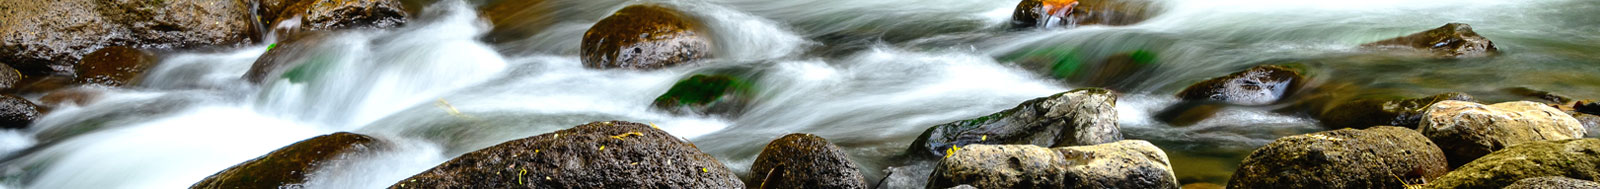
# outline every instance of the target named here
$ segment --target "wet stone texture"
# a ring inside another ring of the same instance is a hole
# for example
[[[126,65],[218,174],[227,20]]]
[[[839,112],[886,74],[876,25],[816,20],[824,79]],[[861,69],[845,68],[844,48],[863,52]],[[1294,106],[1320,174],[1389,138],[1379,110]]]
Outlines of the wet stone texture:
[[[1155,11],[1149,10],[1150,2],[1145,0],[1024,0],[1017,5],[1013,12],[1012,28],[1043,28],[1062,27],[1071,28],[1079,26],[1096,25],[1129,25],[1143,21]]]
[[[1097,88],[1084,88],[1026,101],[1014,108],[982,117],[933,126],[927,130],[913,142],[907,153],[918,157],[939,157],[958,147],[974,144],[1030,144],[1045,147],[1054,147],[1101,144],[1122,140],[1121,128],[1116,124],[1117,116],[1115,106],[1116,94],[1109,90]]]
[[[1275,103],[1291,94],[1303,85],[1305,79],[1300,72],[1287,67],[1275,65],[1260,65],[1243,71],[1197,83],[1179,92],[1177,96],[1185,100],[1207,100],[1239,105],[1265,105]]]
[[[1422,183],[1445,174],[1447,170],[1445,156],[1438,146],[1413,129],[1388,126],[1381,126],[1361,130],[1345,129],[1284,137],[1252,152],[1242,163],[1228,183],[1228,188],[1402,188],[1411,183]]]
[[[264,188],[295,188],[307,181],[308,177],[317,171],[317,169],[331,161],[342,159],[346,156],[370,151],[376,148],[383,147],[383,143],[369,136],[345,132],[319,136],[291,144],[265,155],[234,166],[210,176],[190,187],[200,189]]]
[[[1434,56],[1450,58],[1457,57],[1483,57],[1497,54],[1498,50],[1490,40],[1474,32],[1470,25],[1461,23],[1449,23],[1441,27],[1405,36],[1364,44],[1365,47],[1389,48],[1405,48],[1426,51]]]
[[[1514,146],[1488,154],[1428,183],[1427,188],[1500,188],[1530,178],[1557,176],[1591,181],[1600,180],[1600,139],[1574,139],[1557,141],[1538,141]]]
[[[978,188],[1178,188],[1178,184],[1165,153],[1147,141],[1125,140],[1117,142],[1095,145],[1051,148],[1029,145],[971,145],[956,151],[950,156],[942,159],[935,168],[926,188],[937,189],[968,185]]]
[[[814,135],[797,133],[784,136],[769,143],[752,165],[750,173],[751,180],[746,183],[753,188],[868,188],[866,180],[859,171],[857,165],[848,159],[843,150],[824,139]]]
[[[95,84],[114,87],[134,84],[142,75],[147,70],[154,67],[159,60],[152,54],[136,49],[118,46],[97,50],[85,56],[79,64],[77,74],[76,83],[85,84]]]
[[[111,46],[125,46],[143,49],[230,47],[245,45],[254,41],[251,37],[256,35],[247,5],[242,1],[188,0],[51,0],[47,1],[10,1],[0,2],[0,7],[7,7],[7,11],[0,11],[0,31],[0,62],[4,62],[28,75],[58,75],[69,76],[74,74],[80,58],[92,51]]]
[[[1489,105],[1460,101],[1443,101],[1430,106],[1418,128],[1421,133],[1443,148],[1449,158],[1452,167],[1456,167],[1495,151],[1520,144],[1537,141],[1570,139],[1583,137],[1586,129],[1574,118],[1559,110],[1540,103],[1524,101],[1500,103]]]
[[[646,70],[666,68],[710,57],[713,42],[700,24],[693,18],[670,8],[657,5],[635,5],[621,9],[612,15],[601,20],[589,29],[583,36],[580,52],[583,64],[586,68],[601,69],[612,69],[616,68]]]

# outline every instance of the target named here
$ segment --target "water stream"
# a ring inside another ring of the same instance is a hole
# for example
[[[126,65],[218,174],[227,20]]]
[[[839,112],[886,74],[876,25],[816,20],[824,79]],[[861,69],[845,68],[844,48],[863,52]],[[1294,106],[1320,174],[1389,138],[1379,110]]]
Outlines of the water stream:
[[[1115,54],[1139,51],[1153,54],[1157,62],[1112,85],[1121,95],[1116,107],[1125,138],[1153,141],[1167,152],[1181,181],[1224,183],[1246,153],[1279,137],[1324,130],[1309,116],[1275,113],[1268,107],[1228,107],[1210,119],[1178,128],[1150,118],[1154,113],[1180,101],[1171,94],[1195,82],[1262,64],[1294,63],[1310,68],[1313,85],[1348,85],[1412,97],[1458,90],[1491,102],[1522,99],[1501,91],[1509,87],[1528,87],[1580,98],[1600,98],[1600,46],[1600,2],[1592,0],[1366,0],[1332,1],[1225,0],[1162,0],[1150,4],[1159,14],[1135,25],[1016,30],[1006,28],[1016,0],[917,0],[835,1],[703,0],[687,1],[553,0],[565,6],[554,24],[534,36],[502,44],[487,44],[478,38],[492,27],[473,10],[484,1],[407,1],[417,13],[406,27],[382,30],[353,30],[336,33],[312,48],[307,69],[256,86],[240,79],[268,44],[227,51],[167,54],[138,86],[119,88],[84,87],[75,89],[100,93],[98,101],[59,107],[26,130],[0,131],[0,186],[12,188],[184,188],[217,171],[309,137],[341,131],[373,135],[396,147],[338,161],[315,173],[306,188],[382,188],[461,154],[506,141],[541,134],[593,121],[618,120],[653,123],[676,136],[686,138],[742,175],[767,142],[788,133],[815,133],[844,148],[871,181],[893,188],[922,188],[927,163],[894,159],[927,127],[1002,111],[1023,101],[1084,86],[1058,77],[1029,62],[1038,59],[1092,62]],[[701,20],[716,38],[717,57],[695,65],[652,71],[584,69],[576,53],[583,32],[606,13],[641,2],[675,7]],[[679,116],[651,109],[650,103],[676,81],[698,72],[733,70],[754,76],[758,93],[740,117]],[[1494,58],[1426,59],[1358,48],[1360,44],[1431,29],[1450,22],[1470,23],[1478,33],[1494,41],[1502,53]]]

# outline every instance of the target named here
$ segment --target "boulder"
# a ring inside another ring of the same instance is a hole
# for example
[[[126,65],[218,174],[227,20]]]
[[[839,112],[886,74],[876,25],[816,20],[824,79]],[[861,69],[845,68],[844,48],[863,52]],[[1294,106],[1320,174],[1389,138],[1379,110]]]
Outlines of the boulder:
[[[394,184],[389,188],[735,188],[745,186],[730,170],[711,156],[700,151],[692,144],[645,124],[617,121],[591,123],[536,136],[514,140],[462,155],[435,167]]]
[[[0,95],[0,128],[15,129],[25,128],[32,124],[35,120],[42,116],[41,108],[26,99],[8,94]]]
[[[1497,50],[1493,43],[1486,38],[1475,33],[1470,25],[1461,23],[1448,23],[1441,27],[1401,37],[1364,44],[1362,46],[1366,47],[1391,49],[1395,48],[1406,49],[1413,49],[1425,52],[1434,56],[1451,58],[1456,57],[1483,57],[1497,54]]]
[[[1486,155],[1458,168],[1451,172],[1428,183],[1427,188],[1501,188],[1524,179],[1551,176],[1559,176],[1592,181],[1600,180],[1600,139],[1573,139],[1556,141],[1536,141],[1513,146]]]
[[[669,8],[657,5],[633,5],[622,9],[594,24],[583,36],[580,51],[583,64],[586,68],[601,69],[613,69],[617,68],[643,70],[659,69],[687,63],[710,57],[713,42],[701,24],[692,17]]]
[[[951,156],[944,158],[936,165],[926,188],[946,188],[962,185],[971,185],[977,188],[1178,188],[1178,184],[1166,155],[1162,150],[1147,142],[1136,140],[1127,140],[1097,145],[1050,148],[1031,145],[970,145],[955,151]]]
[[[1589,189],[1600,188],[1600,183],[1593,181],[1583,180],[1557,176],[1548,176],[1544,177],[1540,177],[1521,179],[1502,189]]]
[[[292,69],[296,68],[316,58],[323,57],[317,55],[319,49],[330,36],[325,33],[313,32],[306,32],[292,35],[285,40],[272,45],[266,52],[259,56],[242,78],[251,83],[259,84],[276,79]]]
[[[1448,170],[1446,158],[1440,148],[1416,131],[1406,128],[1387,126],[1380,126],[1359,130],[1350,128],[1284,137],[1255,150],[1242,162],[1229,181],[1228,188],[1405,188],[1409,184],[1419,184],[1445,174]]]
[[[84,56],[80,62],[75,82],[82,84],[95,84],[114,87],[134,84],[146,70],[154,67],[159,61],[154,55],[137,49],[119,46],[100,49]]]
[[[0,63],[0,91],[9,90],[15,88],[22,83],[23,76],[20,71],[15,69],[4,63]]]
[[[1358,98],[1354,100],[1344,101],[1325,109],[1317,110],[1316,117],[1325,126],[1331,128],[1364,128],[1385,125],[1415,128],[1421,122],[1422,116],[1429,106],[1435,103],[1448,100],[1465,101],[1475,101],[1473,97],[1464,93],[1450,92],[1425,97],[1405,99],[1398,97],[1378,97]]]
[[[1018,4],[1014,10],[1011,24],[1013,28],[1049,28],[1059,26],[1069,28],[1091,25],[1128,25],[1141,22],[1155,12],[1149,10],[1151,2],[1143,0],[1024,0]]]
[[[214,174],[191,186],[197,189],[204,188],[209,189],[232,188],[296,188],[305,181],[323,165],[352,155],[371,151],[375,148],[382,148],[383,144],[378,140],[369,136],[345,132],[340,132],[331,134],[319,136],[294,143],[257,158],[239,164]]]
[[[1090,145],[1106,143],[1122,140],[1122,135],[1117,124],[1117,113],[1115,108],[1116,94],[1110,90],[1095,88],[1083,88],[1023,102],[1016,107],[986,116],[933,126],[927,130],[917,138],[907,152],[911,155],[930,157],[946,156],[947,151],[972,144],[1029,144],[1047,147]]]
[[[797,133],[784,136],[769,143],[756,159],[752,165],[750,173],[751,182],[746,182],[754,188],[868,188],[867,182],[856,166],[840,148],[830,143],[825,139],[814,135]]]
[[[720,115],[727,116],[736,116],[745,108],[754,92],[751,82],[740,78],[726,75],[708,75],[696,74],[686,79],[680,80],[670,88],[667,92],[656,98],[652,106],[658,109],[678,114]]]
[[[360,28],[391,28],[401,26],[407,22],[408,13],[402,3],[397,0],[263,0],[260,12],[277,12],[273,14],[263,14],[264,18],[271,20],[269,27],[278,32],[281,37],[305,31],[330,30]],[[274,8],[281,8],[281,10],[274,10]]]
[[[1446,153],[1452,167],[1459,166],[1491,152],[1519,144],[1537,141],[1581,138],[1586,131],[1578,121],[1560,110],[1538,103],[1525,101],[1509,102],[1487,105],[1469,102],[1451,100],[1435,103],[1426,111],[1418,129],[1427,137],[1438,144]]]
[[[0,7],[7,7],[0,14],[0,30],[0,60],[28,75],[58,75],[69,76],[74,74],[80,58],[92,51],[111,46],[125,46],[142,49],[233,47],[251,43],[256,31],[246,4],[242,1],[192,0],[169,0],[157,1],[135,0],[52,0],[48,1],[5,1]]]
[[[1289,95],[1300,88],[1306,80],[1300,72],[1287,67],[1275,65],[1260,65],[1243,71],[1220,77],[1214,78],[1194,84],[1179,92],[1177,96],[1185,100],[1207,100],[1239,105],[1266,105],[1275,103]]]

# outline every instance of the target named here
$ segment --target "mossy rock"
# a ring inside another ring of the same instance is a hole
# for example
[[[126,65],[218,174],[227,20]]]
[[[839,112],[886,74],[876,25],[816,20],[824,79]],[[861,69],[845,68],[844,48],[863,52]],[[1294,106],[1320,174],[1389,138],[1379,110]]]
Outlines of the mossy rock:
[[[77,70],[76,83],[85,84],[95,84],[114,87],[135,84],[147,70],[154,67],[159,60],[153,55],[144,51],[127,47],[117,46],[97,50],[83,57]]]
[[[826,139],[810,134],[795,133],[784,136],[769,143],[752,164],[750,175],[751,180],[747,183],[753,188],[868,188],[867,182],[856,164],[849,159],[841,148],[830,143]]]
[[[1537,141],[1514,146],[1488,154],[1428,183],[1427,188],[1500,188],[1530,178],[1557,176],[1592,181],[1600,180],[1600,139],[1574,139],[1557,141]]]
[[[1275,103],[1291,95],[1302,86],[1306,79],[1299,70],[1290,67],[1277,65],[1260,65],[1232,74],[1203,81],[1192,85],[1178,93],[1178,97],[1185,100],[1201,100],[1222,102],[1239,105],[1266,105]]]
[[[1031,145],[971,145],[955,151],[948,157],[942,158],[935,167],[926,188],[937,189],[968,185],[978,188],[1179,188],[1178,182],[1164,151],[1145,141],[1133,140],[1125,140],[1095,145],[1049,148]]]
[[[1589,189],[1600,188],[1600,183],[1593,181],[1584,180],[1555,176],[1549,176],[1545,177],[1539,177],[1523,179],[1516,182],[1504,188],[1505,189]]]
[[[912,144],[906,153],[920,157],[936,157],[945,156],[947,151],[971,144],[1029,144],[1047,147],[1089,145],[1113,142],[1122,140],[1115,107],[1116,94],[1109,90],[1097,88],[1084,88],[1026,101],[1013,108],[982,117],[933,126],[920,135]]]
[[[1420,50],[1437,57],[1453,58],[1458,57],[1483,57],[1498,54],[1498,50],[1490,40],[1474,32],[1470,25],[1461,23],[1449,23],[1443,26],[1433,29],[1409,35],[1386,40],[1363,44],[1364,47],[1377,48],[1399,48]]]
[[[1418,127],[1421,133],[1440,145],[1446,152],[1452,167],[1456,167],[1495,151],[1520,144],[1537,141],[1574,139],[1583,137],[1586,131],[1580,122],[1566,113],[1541,103],[1525,101],[1509,102],[1487,105],[1471,102],[1447,100],[1430,105]]]
[[[1421,183],[1447,173],[1446,157],[1440,148],[1421,134],[1408,128],[1381,126],[1361,130],[1345,129],[1298,135],[1280,138],[1252,152],[1234,173],[1228,184],[1228,188],[1402,188],[1411,183]]]
[[[234,166],[212,175],[190,187],[200,189],[243,188],[295,188],[307,181],[308,177],[317,172],[319,168],[333,161],[339,160],[355,154],[369,152],[377,148],[385,147],[380,141],[369,136],[345,132],[340,132],[331,134],[319,136],[291,144],[265,155]]]
[[[735,76],[715,74],[709,75],[697,74],[679,81],[666,92],[654,100],[653,107],[677,114],[689,114],[735,116],[742,112],[749,103],[754,92],[753,82]]]
[[[583,36],[580,53],[584,67],[596,69],[625,69],[650,70],[671,67],[711,57],[713,43],[702,25],[694,18],[667,7],[656,5],[633,5],[624,8],[594,24]]]

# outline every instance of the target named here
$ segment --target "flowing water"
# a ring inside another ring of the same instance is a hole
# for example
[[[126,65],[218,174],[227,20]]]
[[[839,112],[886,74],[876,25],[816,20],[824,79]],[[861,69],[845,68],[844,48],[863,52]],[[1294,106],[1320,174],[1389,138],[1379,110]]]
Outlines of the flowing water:
[[[218,53],[171,53],[136,86],[120,88],[83,87],[74,89],[100,94],[97,101],[58,107],[26,130],[0,131],[0,183],[11,188],[182,188],[225,168],[309,137],[341,131],[372,135],[396,146],[327,163],[304,187],[311,188],[381,188],[461,154],[503,142],[595,121],[618,120],[653,123],[676,136],[685,137],[741,175],[768,141],[788,133],[813,133],[843,147],[872,183],[894,188],[921,188],[931,163],[895,158],[928,126],[999,112],[1025,100],[1086,86],[1058,72],[1040,68],[1036,62],[1071,62],[1089,65],[1116,53],[1139,52],[1153,56],[1155,62],[1105,86],[1119,90],[1118,118],[1126,138],[1153,141],[1167,152],[1181,181],[1224,183],[1244,155],[1278,137],[1323,130],[1315,120],[1302,115],[1275,113],[1268,107],[1227,107],[1211,118],[1189,126],[1171,126],[1150,117],[1178,101],[1172,94],[1189,84],[1256,65],[1289,63],[1310,69],[1311,86],[1350,86],[1397,95],[1418,96],[1450,91],[1467,92],[1490,102],[1522,99],[1501,89],[1521,86],[1581,98],[1600,98],[1600,23],[1600,0],[1405,0],[1303,1],[1252,0],[1156,1],[1148,8],[1158,13],[1137,25],[1017,30],[1006,28],[1016,0],[881,0],[877,1],[753,0],[656,1],[560,0],[557,21],[533,37],[492,45],[477,39],[492,28],[473,11],[481,1],[406,1],[416,13],[408,26],[394,29],[341,31],[312,47],[306,69],[255,86],[239,78],[267,48],[266,44]],[[643,3],[667,4],[701,20],[717,40],[716,58],[695,65],[652,71],[583,69],[577,55],[579,39],[590,24],[622,6]],[[696,73],[727,70],[754,76],[758,91],[745,113],[737,117],[679,116],[651,109],[650,102],[677,80]],[[1494,41],[1503,53],[1490,58],[1430,59],[1358,48],[1360,44],[1430,29],[1451,22],[1470,23],[1478,33]]]

